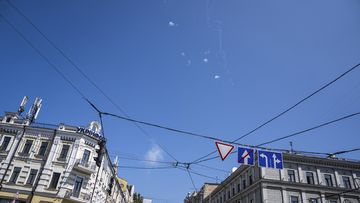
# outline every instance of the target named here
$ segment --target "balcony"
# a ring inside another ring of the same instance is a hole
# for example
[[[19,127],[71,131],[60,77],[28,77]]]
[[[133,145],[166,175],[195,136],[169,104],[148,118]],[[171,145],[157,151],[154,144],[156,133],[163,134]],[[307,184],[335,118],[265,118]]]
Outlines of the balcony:
[[[90,162],[88,161],[84,161],[80,159],[77,159],[74,166],[74,169],[86,174],[90,175],[96,172],[96,167],[95,163]]]
[[[66,191],[65,198],[68,199],[72,200],[73,201],[81,203],[85,203],[89,202],[90,198],[91,198],[90,194],[85,193],[78,191],[79,192],[69,191],[70,190]]]

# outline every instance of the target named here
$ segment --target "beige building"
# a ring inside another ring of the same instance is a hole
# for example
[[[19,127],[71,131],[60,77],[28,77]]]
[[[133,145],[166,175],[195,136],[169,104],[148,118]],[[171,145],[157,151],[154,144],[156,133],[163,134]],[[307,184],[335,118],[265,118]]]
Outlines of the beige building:
[[[9,202],[14,200],[17,202],[39,202],[43,203],[52,202],[95,202],[124,203],[128,201],[117,179],[117,163],[113,164],[109,158],[106,148],[101,143],[105,140],[101,134],[101,125],[96,122],[92,122],[86,127],[61,124],[57,126],[50,125],[36,124],[32,122],[36,117],[39,110],[34,110],[35,115],[31,116],[31,112],[24,118],[20,116],[21,112],[6,112],[4,116],[0,117],[0,202]],[[98,159],[98,163],[93,159],[101,154],[102,160]]]
[[[290,153],[287,153],[283,155],[284,168],[281,170],[265,168],[259,168],[257,165],[251,166],[242,165],[228,177],[208,195],[204,199],[197,202],[201,203],[291,203],[360,203],[360,191],[359,187],[360,181],[360,162],[336,158],[329,158],[313,157]]]
[[[204,184],[199,191],[195,191],[191,193],[188,194],[184,201],[186,203],[200,203],[204,202],[204,198],[205,200],[211,193],[219,184],[215,183],[204,183]]]

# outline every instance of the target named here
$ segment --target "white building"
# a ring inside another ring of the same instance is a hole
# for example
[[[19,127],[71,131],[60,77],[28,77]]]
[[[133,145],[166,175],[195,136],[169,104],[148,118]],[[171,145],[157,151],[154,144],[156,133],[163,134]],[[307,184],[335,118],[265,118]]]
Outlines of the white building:
[[[267,168],[261,168],[256,165],[252,166],[242,165],[228,177],[208,195],[203,199],[199,197],[197,203],[292,203],[360,203],[360,162],[356,161],[334,158],[329,158],[306,156],[300,154],[288,153],[283,153],[283,164],[284,168],[280,170]],[[189,201],[185,198],[185,202]]]
[[[21,111],[17,113],[11,112],[6,112],[4,116],[0,117],[0,202],[7,202],[14,199],[20,202],[39,202],[43,203],[52,202],[120,202],[126,202],[125,195],[117,179],[117,163],[112,164],[105,147],[98,151],[96,150],[104,139],[101,133],[101,126],[96,122],[91,122],[87,127],[76,126],[72,126],[61,124],[57,126],[36,124],[32,122],[36,117],[41,104],[38,109],[31,108],[28,115],[25,119],[19,115]],[[98,162],[99,166],[95,163],[94,158],[99,156],[100,152],[102,155],[102,160]]]

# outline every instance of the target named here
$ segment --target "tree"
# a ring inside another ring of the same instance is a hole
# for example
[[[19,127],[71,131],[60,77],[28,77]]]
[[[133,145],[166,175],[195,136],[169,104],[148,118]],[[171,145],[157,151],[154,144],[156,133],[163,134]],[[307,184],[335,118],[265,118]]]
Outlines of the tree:
[[[139,194],[141,193],[134,193],[133,200],[134,203],[143,203],[143,197]]]

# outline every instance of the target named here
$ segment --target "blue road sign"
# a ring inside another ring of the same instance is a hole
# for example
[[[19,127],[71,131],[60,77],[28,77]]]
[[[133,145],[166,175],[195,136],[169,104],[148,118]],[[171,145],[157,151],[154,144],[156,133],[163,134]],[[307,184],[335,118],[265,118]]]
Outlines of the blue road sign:
[[[254,165],[254,149],[241,147],[238,147],[238,163],[244,164],[247,165]]]
[[[258,150],[258,161],[259,167],[273,168],[276,169],[283,169],[283,164],[282,153],[274,152],[270,151]]]

